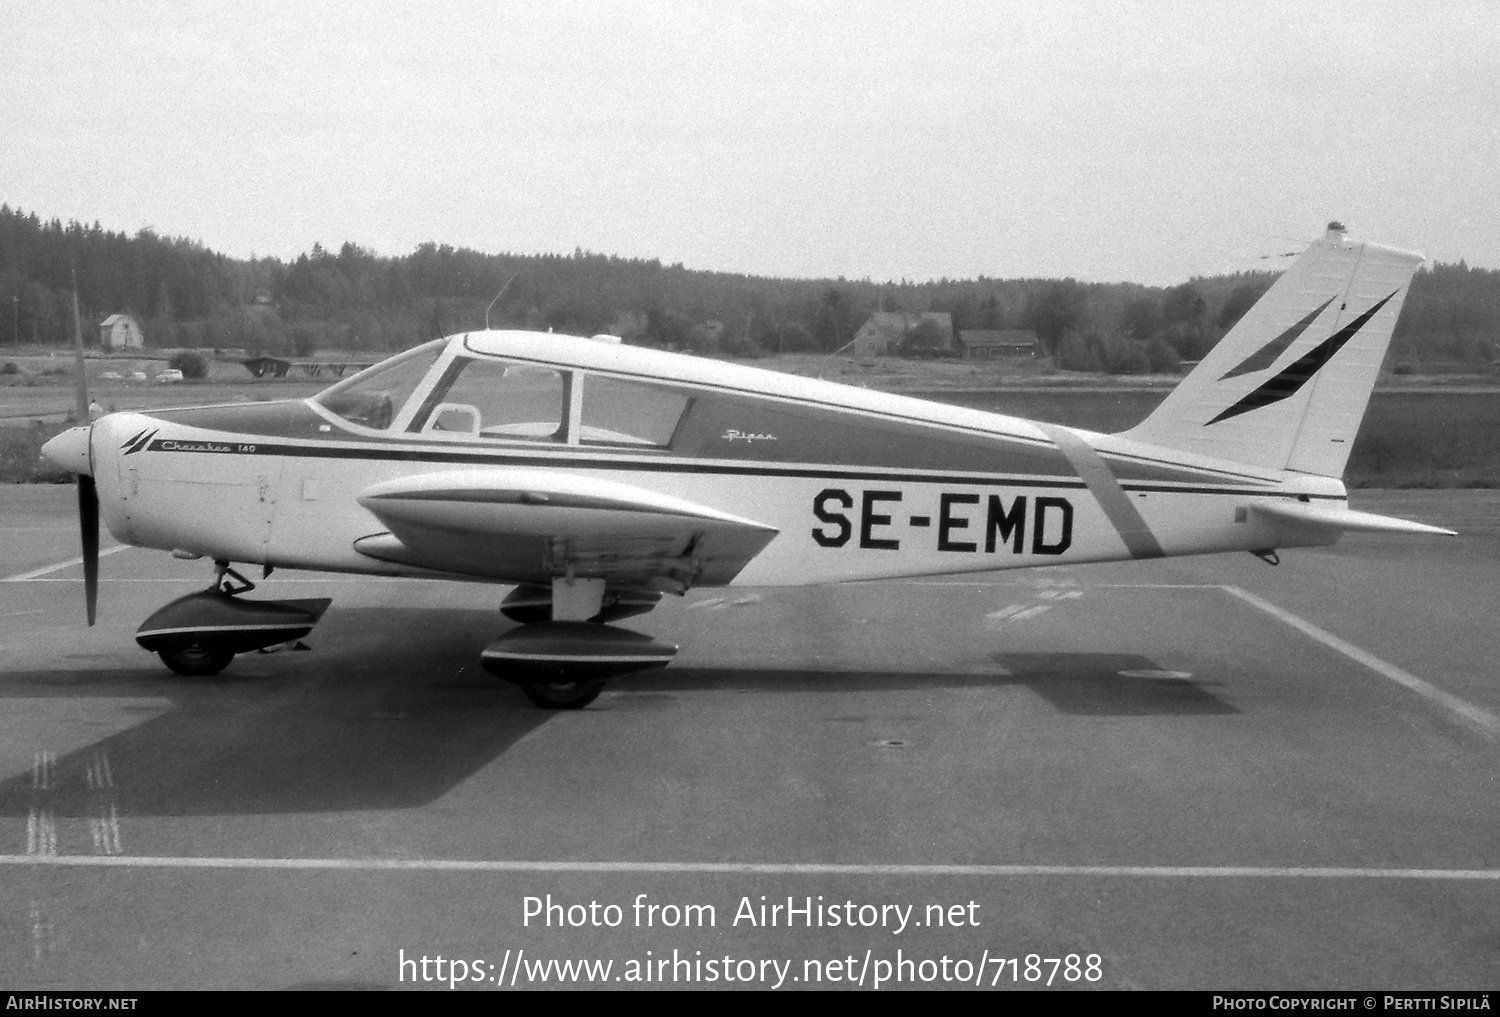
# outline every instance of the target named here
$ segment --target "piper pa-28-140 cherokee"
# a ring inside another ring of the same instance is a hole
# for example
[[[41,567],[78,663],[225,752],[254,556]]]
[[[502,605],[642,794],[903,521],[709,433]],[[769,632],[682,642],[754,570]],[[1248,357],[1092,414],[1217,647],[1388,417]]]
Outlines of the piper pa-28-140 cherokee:
[[[214,560],[214,584],[165,606],[142,625],[136,639],[181,674],[216,674],[238,653],[306,636],[329,601],[254,601],[231,564],[512,584],[499,610],[518,623],[483,650],[483,665],[546,707],[579,707],[593,700],[605,679],[668,664],[677,648],[611,624],[695,587],[799,585],[1247,550],[1274,561],[1277,549],[1334,544],[1344,530],[1452,534],[1448,530],[1349,509],[1341,476],[1420,254],[1350,240],[1333,223],[1141,425],[1106,435],[622,344],[614,338],[481,330],[430,342],[389,359],[306,400],[110,414],[54,437],[43,454],[78,474],[90,619],[96,602],[97,512],[120,542]]]

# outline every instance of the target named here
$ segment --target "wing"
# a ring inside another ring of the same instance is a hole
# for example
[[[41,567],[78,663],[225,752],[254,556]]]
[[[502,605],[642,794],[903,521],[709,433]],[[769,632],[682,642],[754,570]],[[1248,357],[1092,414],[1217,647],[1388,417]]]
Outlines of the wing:
[[[780,532],[773,527],[639,487],[548,470],[520,469],[476,469],[415,476],[373,485],[357,497],[390,531],[358,539],[354,547],[368,557],[447,572],[517,583],[547,584],[555,576],[601,577],[616,585],[642,585],[679,592],[694,585],[725,585]]]

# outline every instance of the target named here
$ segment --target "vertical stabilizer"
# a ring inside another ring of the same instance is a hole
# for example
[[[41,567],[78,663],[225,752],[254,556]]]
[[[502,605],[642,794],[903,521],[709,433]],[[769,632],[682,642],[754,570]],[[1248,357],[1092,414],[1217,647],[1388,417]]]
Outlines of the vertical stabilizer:
[[[1145,421],[1123,435],[1131,439],[1262,467],[1341,477],[1414,272],[1424,259],[1420,254],[1347,239],[1340,224],[1333,223],[1324,237],[1314,242]]]

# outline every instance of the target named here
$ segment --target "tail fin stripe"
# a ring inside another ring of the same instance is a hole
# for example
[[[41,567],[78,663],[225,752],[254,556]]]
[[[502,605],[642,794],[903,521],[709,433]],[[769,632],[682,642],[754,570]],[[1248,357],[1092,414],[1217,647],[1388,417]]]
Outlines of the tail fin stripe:
[[[1330,298],[1265,346],[1248,357],[1235,367],[1220,377],[1220,381],[1269,368],[1333,301],[1336,295]]]
[[[1336,333],[1230,407],[1208,421],[1209,425],[1234,417],[1254,409],[1273,404],[1294,395],[1309,380],[1399,291],[1393,291]]]

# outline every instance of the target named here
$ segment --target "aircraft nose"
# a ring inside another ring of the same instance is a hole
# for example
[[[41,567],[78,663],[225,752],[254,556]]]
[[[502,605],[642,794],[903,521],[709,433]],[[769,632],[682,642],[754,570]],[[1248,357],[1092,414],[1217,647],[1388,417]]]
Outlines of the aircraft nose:
[[[89,450],[91,426],[77,426],[64,431],[54,437],[44,444],[41,450],[42,456],[54,464],[72,473],[84,475],[92,475]]]

